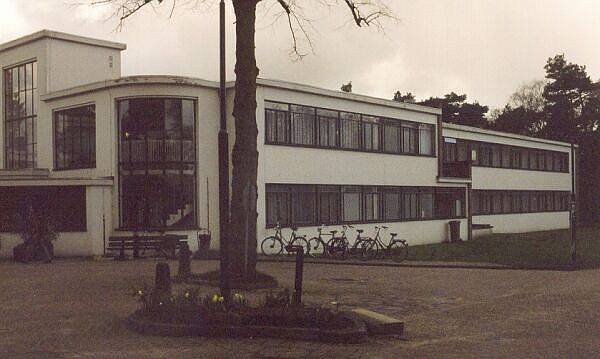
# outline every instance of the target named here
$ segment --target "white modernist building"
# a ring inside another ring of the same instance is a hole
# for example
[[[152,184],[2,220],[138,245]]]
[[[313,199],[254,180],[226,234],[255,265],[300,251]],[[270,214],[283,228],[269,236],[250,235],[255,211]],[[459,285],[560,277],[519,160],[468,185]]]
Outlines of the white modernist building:
[[[0,256],[11,256],[13,247],[21,241],[18,234],[24,212],[30,208],[47,213],[61,232],[55,244],[56,255],[102,255],[111,236],[128,236],[140,231],[156,231],[187,235],[194,251],[199,230],[212,230],[212,248],[218,248],[218,176],[217,143],[219,107],[218,83],[175,76],[120,76],[120,53],[126,45],[46,30],[0,45],[1,87],[0,166]],[[514,232],[566,228],[569,222],[568,199],[571,188],[571,148],[569,144],[443,123],[439,109],[278,81],[258,79],[257,96],[258,153],[258,239],[270,234],[278,221],[283,227],[300,226],[299,232],[309,235],[316,234],[316,225],[325,224],[337,229],[341,224],[353,224],[370,232],[375,224],[385,224],[411,244],[434,243],[449,239],[448,220],[460,220],[460,237],[468,240],[481,231]],[[233,113],[233,83],[227,93],[228,114]],[[229,115],[230,144],[234,144],[233,118]]]

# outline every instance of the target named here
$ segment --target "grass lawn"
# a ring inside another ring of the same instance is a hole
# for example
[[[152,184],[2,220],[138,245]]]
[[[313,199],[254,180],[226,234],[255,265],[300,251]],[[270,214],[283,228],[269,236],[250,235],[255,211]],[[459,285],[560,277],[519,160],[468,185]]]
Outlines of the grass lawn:
[[[418,261],[475,262],[482,262],[506,265],[514,268],[547,269],[568,269],[570,262],[570,231],[566,230],[558,230],[510,234],[495,234],[477,239],[456,243],[445,243],[413,246],[409,248],[408,260]],[[600,268],[600,225],[577,229],[577,254],[578,268]]]

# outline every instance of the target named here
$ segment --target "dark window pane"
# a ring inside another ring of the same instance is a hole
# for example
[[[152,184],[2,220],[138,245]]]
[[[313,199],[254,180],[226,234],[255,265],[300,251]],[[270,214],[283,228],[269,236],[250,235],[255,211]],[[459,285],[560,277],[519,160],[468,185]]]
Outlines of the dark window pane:
[[[341,147],[351,149],[360,149],[360,115],[353,113],[340,112],[340,121]]]
[[[84,106],[54,112],[55,161],[55,169],[95,168],[95,105]],[[35,132],[28,128],[27,132]]]
[[[433,155],[433,126],[429,125],[419,125],[419,153],[425,155]]]
[[[419,199],[420,205],[419,203],[420,213],[420,218],[425,219],[433,218],[433,193],[431,193],[423,192],[419,194]]]
[[[384,216],[385,220],[392,221],[401,219],[401,193],[384,193]]]
[[[400,141],[401,136],[400,135],[400,129],[399,123],[390,121],[385,123],[384,128],[384,152],[399,153],[401,152]]]
[[[403,122],[402,125],[402,145],[403,153],[417,153],[418,131],[415,125]]]

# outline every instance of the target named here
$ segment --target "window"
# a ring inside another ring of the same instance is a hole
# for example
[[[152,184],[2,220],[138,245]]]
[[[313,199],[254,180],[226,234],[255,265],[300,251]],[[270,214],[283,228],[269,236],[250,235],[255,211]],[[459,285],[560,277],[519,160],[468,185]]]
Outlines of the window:
[[[340,115],[341,147],[348,149],[360,149],[360,115],[353,113],[341,112]]]
[[[384,125],[384,151],[391,153],[402,153],[401,142],[401,129],[400,124],[396,121],[391,120],[387,120]]]
[[[472,194],[470,199],[472,208],[472,213],[473,215],[477,215],[481,213],[481,203],[480,205],[481,200],[481,196],[479,191],[472,191]]]
[[[266,189],[266,199],[267,203],[266,208],[266,220],[268,225],[275,226],[278,222],[282,225],[290,225],[289,211],[290,205],[289,192],[285,185],[268,185]]]
[[[379,144],[380,140],[380,131],[381,129],[378,118],[370,116],[362,116],[363,135],[363,139],[364,149],[368,151],[380,151],[380,146]]]
[[[299,225],[308,225],[316,222],[316,194],[314,186],[293,186],[291,193],[292,224]]]
[[[315,145],[315,108],[295,105],[290,105],[292,137],[291,143],[301,145]]]
[[[435,125],[393,119],[384,119],[371,115],[324,109],[308,106],[281,103],[270,101],[265,101],[265,144],[272,144],[292,145],[350,150],[431,156],[435,154]]]
[[[456,140],[457,139],[444,137],[443,146],[444,149],[443,154],[443,162],[446,163],[452,163],[457,161],[458,154],[457,153],[457,145]]]
[[[384,195],[384,219],[387,221],[396,221],[402,218],[402,212],[401,193],[400,193],[394,189],[387,189]]]
[[[338,186],[319,186],[318,188],[319,222],[322,224],[331,224],[340,223],[340,214],[341,210],[340,201],[340,192]]]
[[[36,132],[38,91],[37,86],[37,62],[33,61],[4,70],[4,125],[5,169],[34,168],[36,165],[36,149],[37,141]]]
[[[337,147],[338,125],[338,112],[328,110],[316,109],[317,117],[319,138],[318,145],[324,147]]]
[[[492,147],[491,145],[491,166],[494,167],[501,167],[501,147],[497,145],[493,145]]]
[[[433,155],[433,145],[434,127],[431,125],[425,125],[421,124],[419,127],[419,153],[423,155]]]
[[[419,200],[420,218],[425,219],[433,218],[434,199],[433,201],[434,196],[432,192],[421,192],[419,196]]]
[[[361,220],[361,191],[360,187],[352,186],[342,187],[343,218],[343,222],[357,222]]]
[[[520,168],[523,169],[528,169],[530,168],[529,164],[529,160],[530,156],[529,155],[529,151],[525,149],[523,149],[519,152],[521,152],[521,164]]]
[[[363,194],[364,202],[364,219],[367,221],[371,221],[378,220],[382,219],[381,212],[381,193],[379,193],[377,187],[369,187],[364,190]]]
[[[417,211],[418,205],[418,192],[408,191],[403,193],[403,219],[416,219],[418,210]]]
[[[88,105],[54,112],[54,121],[55,169],[71,169],[96,168],[96,142],[95,119],[95,105]]]
[[[501,149],[501,155],[502,167],[505,168],[511,168],[511,154],[510,147],[506,146],[502,146]]]
[[[418,130],[416,125],[411,123],[402,122],[401,129],[402,127],[402,145],[403,153],[410,153],[414,154],[418,153]]]
[[[18,187],[0,187],[0,223],[0,232],[19,232],[24,226],[29,225],[25,222],[30,210],[35,215],[46,215],[59,232],[86,232],[86,203],[85,186],[42,186]]]
[[[196,198],[195,115],[195,101],[186,99],[149,97],[124,100],[118,101],[118,114],[120,130],[119,163],[120,222],[122,228],[138,230],[174,228],[194,228],[196,224],[196,214],[195,210]]]
[[[290,130],[289,109],[290,105],[270,102],[265,102],[266,129],[265,130],[267,143],[290,143],[290,138],[289,134]]]
[[[528,213],[539,212],[562,211],[568,210],[568,206],[560,201],[570,194],[569,192],[561,191],[499,191],[477,190],[474,191],[473,206],[473,215],[511,213]],[[488,206],[488,198],[490,202]]]
[[[295,224],[304,226],[325,224],[332,225],[346,223],[387,222],[409,220],[421,220],[453,218],[460,218],[465,216],[464,206],[465,194],[464,188],[418,187],[365,186],[278,184],[266,184],[266,222],[269,227],[275,226],[278,222],[283,225]]]

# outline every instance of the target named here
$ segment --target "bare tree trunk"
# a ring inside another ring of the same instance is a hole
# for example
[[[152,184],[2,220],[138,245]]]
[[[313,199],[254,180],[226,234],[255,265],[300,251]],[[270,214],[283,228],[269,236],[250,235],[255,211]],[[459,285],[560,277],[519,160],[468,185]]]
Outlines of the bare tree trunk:
[[[257,214],[256,203],[257,168],[258,164],[256,110],[256,81],[258,74],[255,53],[255,24],[257,0],[232,0],[236,17],[236,62],[235,69],[236,77],[233,115],[235,119],[235,142],[232,155],[232,180],[230,212],[230,266],[233,277],[254,280],[256,275],[256,250],[257,246],[256,229]],[[249,193],[253,198],[248,201]]]

